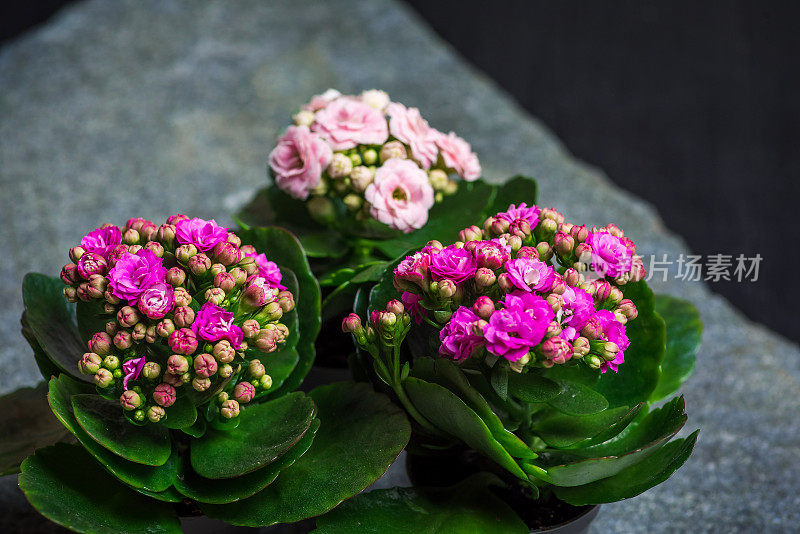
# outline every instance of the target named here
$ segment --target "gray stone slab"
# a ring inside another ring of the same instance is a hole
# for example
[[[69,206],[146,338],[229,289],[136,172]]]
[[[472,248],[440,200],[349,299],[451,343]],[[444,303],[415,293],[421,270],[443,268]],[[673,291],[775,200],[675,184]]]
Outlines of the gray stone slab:
[[[464,63],[405,7],[387,0],[197,2],[165,0],[103,2],[96,0],[68,7],[45,26],[0,50],[0,251],[0,320],[6,327],[0,333],[0,392],[38,381],[36,369],[17,327],[21,306],[19,282],[27,270],[56,274],[66,259],[66,252],[90,227],[139,215],[159,220],[176,211],[231,222],[229,214],[265,182],[266,155],[290,113],[308,97],[331,86],[347,92],[376,87],[387,89],[393,98],[415,106],[439,129],[456,130],[474,144],[492,181],[516,173],[533,174],[541,183],[541,203],[560,207],[568,217],[593,223],[617,222],[646,252],[675,257],[688,252],[683,241],[666,230],[653,207],[614,186],[601,172],[573,159],[543,125],[529,116],[487,78]],[[694,300],[707,327],[695,374],[685,388],[691,428],[702,427],[695,454],[671,480],[638,498],[603,507],[593,532],[698,532],[791,531],[800,523],[800,349],[763,327],[750,322],[702,284],[655,280],[655,289]],[[9,497],[2,508],[11,514],[18,499]],[[21,530],[7,521],[0,530]],[[3,489],[11,492],[12,481],[5,479]]]

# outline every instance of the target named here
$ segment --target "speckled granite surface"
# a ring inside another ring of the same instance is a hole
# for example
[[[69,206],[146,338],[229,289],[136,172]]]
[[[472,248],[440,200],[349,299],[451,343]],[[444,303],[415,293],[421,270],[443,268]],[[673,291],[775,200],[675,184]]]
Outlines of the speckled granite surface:
[[[396,99],[418,107],[436,128],[458,131],[475,145],[489,178],[497,181],[513,173],[526,173],[539,179],[542,204],[559,206],[570,217],[593,223],[617,222],[639,244],[640,250],[675,257],[687,252],[681,240],[667,231],[651,206],[614,187],[600,172],[572,159],[543,125],[527,115],[485,77],[469,67],[404,7],[387,0],[342,1],[204,2],[162,0],[106,2],[97,0],[71,6],[43,27],[0,49],[0,250],[1,321],[7,326],[0,334],[0,393],[38,380],[35,366],[17,326],[21,307],[19,283],[27,270],[57,274],[69,247],[80,239],[85,229],[137,215],[158,219],[178,211],[230,222],[229,214],[265,182],[266,153],[291,111],[311,95],[332,86],[347,92],[380,86]],[[635,499],[603,507],[592,532],[774,532],[795,530],[800,520],[800,349],[763,327],[752,324],[702,284],[654,281],[655,289],[694,300],[707,327],[695,374],[685,387],[691,428],[703,427],[694,456],[670,481]],[[0,483],[0,531],[13,532],[37,527],[24,520],[24,508],[11,476]]]

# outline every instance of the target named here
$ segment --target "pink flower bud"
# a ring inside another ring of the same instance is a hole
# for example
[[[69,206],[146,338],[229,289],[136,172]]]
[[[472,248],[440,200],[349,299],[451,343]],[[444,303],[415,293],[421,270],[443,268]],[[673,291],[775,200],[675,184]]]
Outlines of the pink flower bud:
[[[497,281],[497,277],[494,272],[490,269],[485,267],[481,267],[476,270],[475,279],[475,283],[478,289],[481,290],[485,289],[493,285]]]
[[[255,389],[251,383],[245,381],[240,383],[235,386],[233,394],[234,399],[243,404],[250,402],[254,398],[255,394]]]
[[[459,232],[459,240],[465,242],[475,241],[479,241],[483,239],[483,234],[482,230],[477,226],[473,225]]]
[[[104,275],[107,271],[107,263],[105,259],[98,254],[89,252],[82,255],[77,265],[77,271],[83,279],[88,280],[93,274]]]
[[[84,254],[85,250],[82,246],[75,246],[70,249],[68,254],[73,263],[77,263],[82,255]]]
[[[210,378],[204,378],[197,376],[192,380],[191,384],[193,389],[200,392],[205,391],[211,386],[212,382]]]
[[[558,312],[562,309],[564,301],[562,295],[553,293],[547,296],[546,301],[551,308],[552,308],[554,312]]]
[[[235,400],[230,399],[223,402],[221,406],[220,411],[221,416],[227,419],[231,419],[236,417],[239,415],[240,411],[239,403]]]
[[[188,291],[183,287],[176,287],[174,290],[174,298],[175,306],[188,306],[192,303],[192,298]]]
[[[159,422],[166,414],[165,410],[160,406],[150,406],[147,410],[146,414],[147,418],[150,422],[155,423]]]
[[[159,257],[163,257],[164,253],[164,247],[159,242],[155,241],[151,241],[146,243],[145,248],[153,252],[155,256]]]
[[[557,253],[561,256],[568,257],[572,254],[573,249],[575,245],[575,241],[572,236],[564,233],[557,233],[555,236],[555,249]]]
[[[386,310],[397,315],[401,315],[405,313],[405,309],[401,301],[397,300],[398,299],[393,299],[387,303]]]
[[[127,245],[134,245],[139,244],[141,237],[138,231],[132,228],[125,231],[123,235],[123,243]]]
[[[121,243],[114,248],[109,254],[107,259],[109,268],[113,268],[117,264],[118,260],[122,258],[128,252],[129,248],[127,245]]]
[[[539,260],[545,262],[549,262],[553,255],[553,249],[547,242],[541,241],[543,242],[538,243],[536,247],[537,251],[539,254]]]
[[[577,337],[573,342],[573,356],[576,358],[582,358],[589,353],[590,349],[590,343],[588,339],[584,337]]]
[[[239,263],[240,268],[245,271],[247,277],[253,276],[259,273],[259,269],[254,257],[244,257]]]
[[[516,286],[514,284],[511,280],[508,274],[504,272],[497,276],[497,282],[499,286],[504,292],[508,293],[515,290]]]
[[[230,275],[234,278],[235,286],[240,288],[247,281],[248,276],[246,271],[240,267],[235,267],[230,271]]]
[[[223,241],[215,245],[212,251],[212,255],[217,262],[227,266],[233,265],[239,262],[243,255],[236,245],[227,241]]]
[[[103,303],[103,309],[105,314],[114,316],[116,315],[117,307],[114,305],[109,303],[105,303],[104,305]]]
[[[275,351],[277,347],[279,336],[279,334],[276,329],[270,329],[262,328],[256,336],[253,342],[253,344],[258,350],[269,353]]]
[[[66,264],[62,269],[60,276],[63,282],[70,285],[78,283],[80,279],[80,276],[78,272],[78,267],[75,263]]]
[[[194,256],[198,254],[198,250],[196,246],[192,244],[185,244],[180,246],[176,250],[175,255],[177,260],[183,264],[187,264]]]
[[[172,374],[177,375],[181,375],[187,372],[189,368],[189,363],[186,357],[182,355],[177,354],[173,354],[168,358],[167,363],[167,371]]]
[[[379,153],[380,162],[383,163],[390,159],[396,158],[405,159],[407,158],[407,153],[403,144],[399,141],[390,141],[383,145]]]
[[[98,354],[91,352],[84,354],[79,362],[79,369],[81,373],[89,375],[90,374],[95,374],[100,368],[102,361],[101,357]]]
[[[213,263],[211,267],[208,272],[209,273],[211,278],[212,278],[221,273],[223,273],[227,272],[227,270],[226,266],[221,263]]]
[[[491,298],[487,296],[483,295],[477,298],[472,308],[474,313],[479,317],[487,321],[495,310],[495,305]]]
[[[351,313],[346,317],[345,317],[342,323],[342,332],[347,333],[353,334],[362,330],[363,328],[361,320],[359,316],[355,313]]]
[[[103,299],[108,284],[108,280],[103,276],[98,274],[94,274],[90,276],[90,278],[86,290],[90,297],[94,299]]]
[[[635,319],[638,315],[638,311],[634,303],[629,299],[622,299],[616,309],[623,314],[629,321]]]
[[[575,248],[574,252],[579,262],[587,264],[591,263],[592,249],[587,243],[579,243]]]
[[[587,322],[581,331],[581,335],[591,340],[599,339],[602,335],[603,331],[603,326],[599,318],[594,314]]]
[[[131,329],[131,335],[134,341],[140,341],[144,340],[147,332],[147,326],[143,323],[138,323]]]
[[[104,297],[107,302],[108,303],[114,305],[120,304],[121,303],[121,299],[120,298],[115,296],[107,289],[104,293]]]
[[[161,374],[161,366],[156,362],[146,362],[143,367],[142,371],[142,375],[146,378],[150,380],[154,380],[158,378]]]
[[[539,259],[539,254],[536,248],[528,246],[522,246],[517,252],[516,257],[517,259],[522,258],[535,259]]]
[[[94,376],[94,381],[97,386],[101,388],[106,388],[112,385],[114,381],[114,378],[111,371],[107,370],[109,369],[100,368]]]
[[[437,293],[440,298],[446,299],[451,298],[456,294],[457,288],[457,284],[453,280],[447,279],[443,279],[438,281],[438,286]]]
[[[510,223],[508,230],[508,233],[512,235],[512,236],[516,236],[524,240],[531,235],[531,226],[529,222],[525,219],[517,219]]]
[[[214,279],[214,283],[215,287],[222,289],[226,294],[232,290],[236,287],[236,281],[231,273],[224,272],[216,275]]]
[[[564,280],[568,286],[573,287],[579,287],[584,281],[583,275],[573,268],[568,268],[563,275]]]
[[[570,234],[574,239],[576,244],[579,244],[585,242],[588,236],[588,229],[584,224],[579,226],[573,226],[570,230]]]
[[[265,367],[259,360],[255,359],[249,362],[248,369],[249,374],[253,379],[258,380],[265,375]]]
[[[140,317],[136,309],[131,306],[125,306],[119,310],[117,314],[117,321],[124,327],[131,327],[140,321]]]
[[[247,319],[242,325],[242,330],[245,338],[250,339],[256,336],[261,327],[257,321],[253,319]]]
[[[491,222],[489,226],[489,231],[488,231],[491,235],[498,236],[508,233],[510,225],[510,221],[503,219],[497,219],[491,218]],[[484,226],[484,230],[486,230],[486,225],[489,221],[488,218]]]
[[[163,224],[158,227],[156,235],[156,239],[166,248],[172,250],[175,246],[176,233],[176,229],[175,225],[171,224]]]
[[[114,346],[121,350],[126,350],[133,345],[133,338],[132,334],[128,331],[124,330],[120,330],[114,335],[113,342]]]
[[[197,276],[202,276],[206,274],[211,267],[212,263],[210,258],[204,253],[199,253],[190,258],[188,262],[188,266],[192,273]]]
[[[189,306],[181,306],[174,309],[174,322],[177,327],[182,328],[186,328],[190,327],[193,323],[195,319],[195,311]]]
[[[156,325],[156,332],[159,337],[166,338],[170,336],[174,332],[176,328],[172,320],[168,319],[164,319]]]
[[[159,406],[168,407],[173,405],[176,399],[176,393],[175,389],[172,385],[165,383],[161,383],[154,388],[153,399]]]
[[[76,288],[72,287],[65,287],[62,292],[66,300],[71,303],[75,303],[78,299],[77,292]]]
[[[139,251],[143,250],[143,247],[139,245],[130,245],[128,249],[128,253],[136,255]]]
[[[558,336],[563,330],[560,324],[556,321],[552,321],[549,325],[546,331],[545,336],[546,337]]]
[[[135,390],[127,390],[121,395],[120,399],[120,403],[123,409],[130,411],[140,407],[144,403],[141,397]]]
[[[145,221],[141,226],[139,232],[143,242],[147,242],[152,240],[155,236],[158,228],[155,224],[150,221]]]
[[[193,365],[196,375],[202,378],[207,378],[213,376],[217,371],[218,366],[216,361],[212,355],[205,353],[197,356],[194,361]]]
[[[171,215],[167,220],[167,224],[178,226],[176,225],[181,221],[185,220],[189,220],[189,217],[185,215],[179,214],[174,214],[176,215]]]
[[[198,346],[198,342],[195,333],[191,330],[187,328],[183,328],[174,331],[169,337],[168,343],[173,352],[177,354],[190,355],[194,353]]]
[[[236,351],[228,340],[221,340],[215,344],[212,350],[213,355],[219,362],[224,364],[229,363],[234,359]]]
[[[566,340],[558,336],[554,336],[547,339],[542,345],[541,349],[544,356],[550,360],[557,364],[563,364],[571,358],[573,354],[573,346]]]
[[[214,287],[209,289],[205,292],[204,297],[206,301],[216,305],[221,305],[225,299],[226,296],[225,291],[218,287]]]
[[[226,237],[226,241],[234,245],[238,248],[242,247],[241,246],[241,238],[234,233],[233,232],[229,232]]]
[[[277,296],[277,302],[284,313],[288,313],[294,309],[295,305],[294,297],[291,292],[285,290],[279,292]]]
[[[104,356],[110,354],[112,350],[112,338],[105,332],[97,332],[92,337],[88,344],[89,350],[101,356]]]
[[[183,285],[186,279],[186,275],[185,271],[181,268],[176,266],[169,269],[166,274],[165,279],[166,282],[175,287]]]
[[[591,288],[588,292],[595,297],[595,300],[599,302],[603,302],[609,297],[611,293],[612,287],[607,281],[603,280],[596,280],[591,283]]]

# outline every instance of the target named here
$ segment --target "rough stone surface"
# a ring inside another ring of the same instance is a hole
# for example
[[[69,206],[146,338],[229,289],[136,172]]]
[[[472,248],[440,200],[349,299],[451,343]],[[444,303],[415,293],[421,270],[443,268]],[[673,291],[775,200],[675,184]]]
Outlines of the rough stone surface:
[[[567,216],[593,223],[617,222],[643,250],[674,258],[688,251],[680,239],[666,231],[653,207],[614,187],[600,172],[573,159],[543,125],[530,117],[480,73],[470,68],[403,6],[387,1],[186,2],[167,0],[105,2],[98,0],[71,6],[46,25],[0,50],[0,192],[0,288],[2,332],[0,336],[0,392],[38,381],[37,372],[17,325],[21,310],[20,281],[26,271],[57,274],[69,248],[89,229],[107,221],[119,222],[136,215],[159,219],[178,211],[231,223],[228,215],[265,182],[266,154],[292,111],[313,94],[332,86],[347,92],[376,87],[387,89],[393,98],[417,107],[438,129],[458,131],[474,144],[492,181],[518,172],[535,176],[541,185],[541,203],[561,207]],[[635,499],[603,507],[592,532],[699,532],[790,531],[800,525],[800,352],[797,346],[746,319],[703,285],[671,279],[653,282],[657,290],[692,299],[700,309],[707,328],[695,375],[685,386],[691,428],[703,428],[693,457],[671,480]],[[0,531],[21,531],[19,495],[13,495],[13,479],[5,478],[0,497]]]

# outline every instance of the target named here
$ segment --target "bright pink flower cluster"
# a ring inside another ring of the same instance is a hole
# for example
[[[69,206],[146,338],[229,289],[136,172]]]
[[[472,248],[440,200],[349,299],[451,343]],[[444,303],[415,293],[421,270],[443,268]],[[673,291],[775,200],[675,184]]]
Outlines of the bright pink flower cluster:
[[[548,367],[579,358],[594,368],[616,371],[624,361],[624,352],[629,346],[625,324],[637,316],[635,304],[624,297],[620,286],[643,278],[644,272],[632,242],[615,226],[588,229],[565,223],[563,216],[554,210],[520,204],[489,218],[482,227],[473,226],[460,232],[460,241],[446,247],[438,242],[431,242],[419,252],[405,258],[394,271],[394,285],[402,294],[402,306],[417,324],[426,321],[439,327],[440,355],[461,361],[482,355],[492,359],[503,358],[518,372],[527,364]]]
[[[258,358],[259,354],[273,352],[284,342],[289,332],[280,319],[294,309],[294,296],[281,284],[282,274],[277,265],[214,221],[175,215],[160,225],[141,218],[130,219],[124,227],[105,225],[89,233],[69,252],[72,262],[62,267],[61,278],[67,285],[63,292],[69,301],[92,307],[89,312],[107,316],[104,329],[93,334],[79,365],[80,371],[93,376],[96,385],[106,393],[118,394],[122,405],[135,420],[156,422],[169,415],[169,408],[176,400],[181,386],[209,394],[188,398],[211,400],[214,393],[230,389],[232,397],[221,414],[239,414],[238,404],[252,399],[250,392],[269,389],[272,381]]]
[[[329,90],[321,95],[317,95],[294,116],[294,125],[287,128],[270,154],[269,161],[277,186],[292,196],[302,200],[309,199],[310,212],[323,221],[332,211],[330,203],[341,202],[353,216],[369,216],[395,229],[408,232],[421,228],[427,221],[429,211],[435,202],[456,191],[458,184],[448,176],[452,174],[468,182],[479,178],[482,171],[477,157],[467,142],[452,132],[445,134],[431,127],[418,110],[391,101],[385,92],[377,90],[365,91],[359,95],[344,95],[334,90]]]

